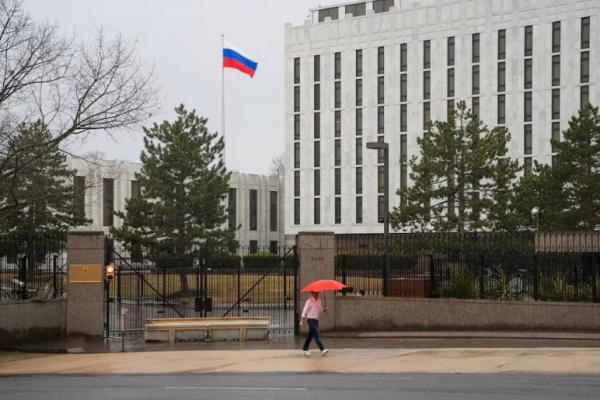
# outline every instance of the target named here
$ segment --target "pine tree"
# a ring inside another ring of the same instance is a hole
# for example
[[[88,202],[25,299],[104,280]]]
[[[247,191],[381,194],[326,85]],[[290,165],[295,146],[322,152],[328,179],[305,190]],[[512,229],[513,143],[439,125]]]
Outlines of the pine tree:
[[[57,144],[48,144],[52,136],[47,128],[41,121],[30,124],[21,124],[15,137],[10,146],[18,150],[21,156],[12,160],[19,172],[11,182],[0,187],[0,198],[8,205],[0,215],[0,232],[21,236],[30,236],[44,234],[54,234],[65,233],[70,227],[82,225],[88,222],[83,215],[77,212],[76,201],[83,193],[75,193],[73,181],[76,171],[68,168],[66,157],[60,150]]]
[[[512,200],[512,185],[519,168],[517,163],[506,158],[507,144],[510,140],[510,135],[505,128],[496,128],[490,131],[467,107],[464,102],[459,102],[448,121],[437,121],[433,123],[423,137],[417,140],[420,148],[420,157],[413,156],[410,162],[412,185],[397,192],[402,198],[401,205],[394,208],[391,216],[393,227],[399,229],[450,231],[462,232],[483,229],[509,229],[513,222],[505,209]]]
[[[124,221],[122,227],[112,229],[113,234],[127,249],[139,245],[153,258],[201,254],[205,256],[231,248],[234,233],[226,227],[227,215],[224,201],[228,192],[230,175],[223,162],[224,142],[216,133],[209,132],[206,126],[207,119],[198,117],[194,111],[188,112],[182,105],[175,109],[178,118],[173,122],[166,121],[149,129],[145,128],[144,149],[141,154],[142,168],[136,175],[141,191],[140,196],[126,200],[125,211],[114,213]]]

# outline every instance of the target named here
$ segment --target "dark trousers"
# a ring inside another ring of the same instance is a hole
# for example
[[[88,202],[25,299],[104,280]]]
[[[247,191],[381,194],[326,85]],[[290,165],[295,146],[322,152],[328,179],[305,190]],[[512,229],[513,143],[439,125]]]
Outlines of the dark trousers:
[[[307,319],[309,330],[308,334],[304,343],[303,350],[308,351],[311,340],[314,338],[317,345],[322,352],[324,347],[320,339],[320,335],[318,327],[318,320],[314,319]]]

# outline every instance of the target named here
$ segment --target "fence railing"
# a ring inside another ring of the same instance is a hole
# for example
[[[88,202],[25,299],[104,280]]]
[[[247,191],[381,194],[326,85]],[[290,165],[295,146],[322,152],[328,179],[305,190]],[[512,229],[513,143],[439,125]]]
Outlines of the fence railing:
[[[337,235],[336,278],[351,288],[341,295],[383,296],[385,257],[389,257],[389,295],[400,297],[427,297],[473,299],[563,301],[600,302],[600,253],[586,252],[536,252],[535,235],[529,232],[517,233],[431,234],[391,234],[389,253],[385,255],[383,235]]]
[[[66,236],[58,234],[47,235],[10,235],[0,236],[0,301],[5,300],[49,299],[62,296],[66,290]]]

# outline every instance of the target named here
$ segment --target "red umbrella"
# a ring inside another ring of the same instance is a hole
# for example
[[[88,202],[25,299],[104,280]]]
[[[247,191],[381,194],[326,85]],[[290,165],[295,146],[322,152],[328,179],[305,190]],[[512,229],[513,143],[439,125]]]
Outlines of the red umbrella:
[[[342,290],[347,286],[335,280],[318,280],[310,283],[301,290],[301,292],[319,292],[331,290],[336,291]]]

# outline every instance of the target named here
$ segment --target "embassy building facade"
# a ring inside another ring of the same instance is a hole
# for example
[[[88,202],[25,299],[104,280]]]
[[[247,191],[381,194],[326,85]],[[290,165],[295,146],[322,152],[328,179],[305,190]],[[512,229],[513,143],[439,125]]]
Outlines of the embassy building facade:
[[[447,119],[448,111],[464,100],[488,127],[504,126],[510,131],[509,156],[520,161],[526,171],[530,171],[535,161],[551,164],[553,153],[551,138],[559,139],[569,120],[583,105],[600,103],[600,0],[377,0],[313,9],[302,26],[285,25],[285,114],[286,128],[285,233],[289,237],[300,231],[325,230],[340,233],[363,233],[382,232],[384,179],[382,154],[366,148],[366,142],[379,141],[389,142],[390,178],[390,208],[401,203],[396,189],[410,185],[409,159],[418,153],[417,138],[422,136],[430,121]]]

